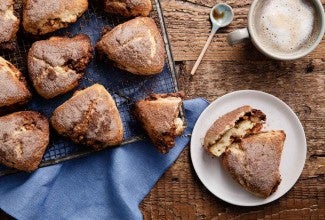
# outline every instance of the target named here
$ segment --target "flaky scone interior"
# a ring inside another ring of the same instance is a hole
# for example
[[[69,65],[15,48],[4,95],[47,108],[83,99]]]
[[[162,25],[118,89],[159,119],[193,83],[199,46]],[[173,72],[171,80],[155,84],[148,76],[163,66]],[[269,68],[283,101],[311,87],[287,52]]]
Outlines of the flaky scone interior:
[[[261,110],[254,109],[250,106],[242,106],[222,116],[217,120],[214,123],[210,128],[207,133],[204,140],[204,148],[211,154],[218,157],[225,152],[226,148],[234,142],[251,134],[257,133],[261,130],[266,119],[265,115]]]

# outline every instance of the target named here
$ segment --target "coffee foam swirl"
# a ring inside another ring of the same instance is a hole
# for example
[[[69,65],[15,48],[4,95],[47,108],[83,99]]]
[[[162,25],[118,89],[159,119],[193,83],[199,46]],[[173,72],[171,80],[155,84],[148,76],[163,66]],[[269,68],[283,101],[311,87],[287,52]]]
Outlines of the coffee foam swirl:
[[[309,47],[313,40],[313,31],[315,20],[315,9],[310,2],[303,0],[263,0],[256,8],[254,17],[256,17],[254,27],[258,37],[258,41],[259,41],[276,52],[283,53],[293,53],[305,47]]]

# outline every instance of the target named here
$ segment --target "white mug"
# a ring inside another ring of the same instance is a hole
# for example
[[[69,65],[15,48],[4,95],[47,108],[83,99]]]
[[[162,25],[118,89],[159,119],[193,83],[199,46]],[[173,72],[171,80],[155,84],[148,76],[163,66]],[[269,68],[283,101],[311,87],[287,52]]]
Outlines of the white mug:
[[[233,45],[242,41],[245,39],[249,38],[258,50],[268,57],[279,60],[292,60],[300,58],[308,54],[316,48],[322,39],[325,29],[325,19],[324,10],[322,4],[320,0],[309,0],[314,6],[315,12],[315,16],[318,16],[319,22],[317,31],[318,35],[314,39],[315,39],[311,44],[297,52],[290,54],[290,51],[286,54],[280,54],[276,53],[260,41],[259,41],[257,36],[256,29],[253,28],[255,19],[261,19],[255,14],[255,9],[258,3],[262,3],[259,1],[263,1],[268,2],[265,0],[254,0],[250,8],[248,16],[248,27],[231,32],[228,36],[228,44]]]

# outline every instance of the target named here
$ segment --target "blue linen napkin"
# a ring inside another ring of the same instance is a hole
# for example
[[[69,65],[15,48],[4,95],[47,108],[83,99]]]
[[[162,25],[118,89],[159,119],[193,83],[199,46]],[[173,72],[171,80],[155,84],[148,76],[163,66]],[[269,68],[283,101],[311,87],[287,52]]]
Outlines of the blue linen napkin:
[[[189,100],[184,102],[185,112],[188,127],[184,133],[185,137],[181,137],[176,140],[176,145],[167,155],[163,155],[157,152],[148,140],[143,141],[112,149],[99,152],[87,157],[73,160],[56,165],[39,169],[31,174],[23,173],[0,177],[0,208],[12,216],[18,219],[142,219],[142,215],[139,209],[139,204],[150,191],[154,185],[165,171],[177,158],[191,138],[187,135],[191,133],[196,121],[201,113],[209,103],[202,99]]]

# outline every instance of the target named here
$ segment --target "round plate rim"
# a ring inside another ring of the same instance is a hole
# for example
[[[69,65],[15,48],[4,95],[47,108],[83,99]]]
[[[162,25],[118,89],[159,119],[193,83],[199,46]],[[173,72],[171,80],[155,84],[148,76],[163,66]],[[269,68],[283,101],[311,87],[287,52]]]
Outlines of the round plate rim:
[[[191,162],[197,176],[200,180],[203,185],[215,196],[220,199],[230,204],[246,207],[250,207],[264,205],[272,202],[280,198],[288,192],[296,183],[301,175],[302,172],[305,165],[306,158],[307,154],[307,144],[305,132],[300,120],[293,110],[283,101],[277,97],[268,93],[262,91],[254,90],[238,90],[226,94],[218,98],[209,104],[207,108],[202,112],[197,120],[193,129],[191,140],[190,148],[190,152]],[[304,143],[302,143],[304,151],[303,157],[303,161],[304,161],[301,165],[298,170],[299,174],[291,186],[288,187],[283,193],[276,197],[270,200],[265,199],[260,202],[252,203],[254,204],[249,204],[239,203],[229,199],[225,198],[221,198],[213,192],[208,185],[204,182],[200,176],[195,160],[193,154],[194,145],[192,139],[195,133],[198,128],[198,123],[211,108],[219,102],[231,96],[238,95],[245,93],[253,93],[265,96],[276,101],[285,107],[292,115],[296,120],[300,130],[304,136]]]

